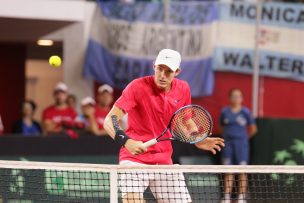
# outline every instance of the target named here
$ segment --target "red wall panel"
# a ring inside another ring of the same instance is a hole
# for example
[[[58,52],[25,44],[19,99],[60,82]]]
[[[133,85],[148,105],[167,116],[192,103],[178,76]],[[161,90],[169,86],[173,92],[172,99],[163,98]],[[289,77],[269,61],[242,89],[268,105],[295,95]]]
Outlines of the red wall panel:
[[[26,50],[26,46],[21,44],[0,44],[0,106],[0,113],[4,124],[5,132],[10,132],[12,125],[16,120],[20,118],[20,111],[21,103],[24,98],[25,92],[25,66]]]
[[[264,97],[264,117],[287,118],[300,119],[304,119],[304,106],[303,108],[304,100],[304,83],[290,80],[273,78],[265,78],[264,83],[265,90]]]
[[[282,79],[266,77],[264,79],[263,109],[263,114],[258,117],[279,118],[290,118],[295,119],[304,118],[304,110],[303,106],[304,100],[304,83],[285,79]],[[224,72],[215,72],[215,82],[214,91],[212,95],[208,97],[200,98],[194,98],[192,102],[203,106],[209,110],[214,119],[216,124],[219,118],[221,108],[228,104],[228,93],[230,89],[235,87],[239,88],[243,91],[244,95],[244,105],[251,109],[252,105],[252,76],[250,75],[241,74]],[[215,132],[217,132],[217,124],[215,127]]]

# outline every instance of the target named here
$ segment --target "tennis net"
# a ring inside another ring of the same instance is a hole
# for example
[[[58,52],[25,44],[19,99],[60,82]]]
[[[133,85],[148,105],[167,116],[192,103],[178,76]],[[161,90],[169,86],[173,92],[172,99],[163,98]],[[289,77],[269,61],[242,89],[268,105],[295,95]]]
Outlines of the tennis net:
[[[13,161],[0,161],[0,202],[16,203],[19,202],[25,203],[40,202],[94,202],[111,203],[122,202],[122,196],[126,202],[134,200],[138,202],[226,202],[237,200],[241,202],[304,202],[304,166],[222,166],[208,165],[200,166],[196,165],[150,166],[129,166],[81,164]],[[235,173],[233,181],[230,176]]]

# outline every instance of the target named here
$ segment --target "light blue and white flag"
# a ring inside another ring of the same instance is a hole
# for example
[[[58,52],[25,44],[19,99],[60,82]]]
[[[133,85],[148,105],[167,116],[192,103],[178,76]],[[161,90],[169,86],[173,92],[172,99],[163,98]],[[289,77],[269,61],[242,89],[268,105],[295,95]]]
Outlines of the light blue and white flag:
[[[162,3],[140,2],[126,5],[115,2],[107,2],[103,3],[99,2],[100,11],[96,12],[92,26],[91,34],[87,50],[84,71],[85,76],[121,89],[125,87],[132,80],[139,77],[153,74],[153,61],[161,49],[170,48],[179,51],[182,56],[182,61],[180,78],[187,81],[190,85],[193,97],[211,95],[213,88],[212,56],[215,39],[215,20],[218,19],[218,6],[216,3],[194,2],[172,2],[170,6],[170,17],[165,21],[164,11],[164,7]]]

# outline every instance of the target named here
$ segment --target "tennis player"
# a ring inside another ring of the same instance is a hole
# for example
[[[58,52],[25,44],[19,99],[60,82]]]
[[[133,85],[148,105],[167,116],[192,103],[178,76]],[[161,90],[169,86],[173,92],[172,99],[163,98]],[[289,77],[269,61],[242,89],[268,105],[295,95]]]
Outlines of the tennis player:
[[[243,94],[241,90],[236,88],[230,90],[229,95],[229,106],[223,108],[220,117],[220,122],[222,134],[225,140],[225,147],[222,153],[222,161],[224,165],[247,165],[249,161],[249,138],[256,134],[257,128],[254,120],[249,109],[242,105],[243,99]],[[238,194],[238,203],[245,203],[246,201],[247,179],[246,174],[239,174]],[[233,185],[234,175],[232,174],[225,174],[225,186],[224,191],[225,195],[222,203],[231,203],[231,194]]]
[[[122,145],[119,156],[119,164],[132,166],[141,165],[173,165],[171,157],[173,151],[172,146],[170,141],[160,142],[148,148],[143,147],[143,142],[148,141],[161,133],[167,126],[171,117],[175,111],[182,107],[191,103],[191,98],[190,89],[188,83],[175,78],[181,71],[180,67],[181,57],[178,52],[170,49],[162,49],[159,53],[154,63],[154,76],[149,76],[136,79],[127,86],[105,119],[104,128],[113,139]],[[167,178],[164,184],[160,177],[157,177],[152,174],[147,175],[127,176],[125,175],[121,177],[121,187],[123,202],[144,202],[143,195],[145,189],[149,186],[158,202],[180,202],[184,203],[191,202],[191,199],[184,181],[184,177],[180,174],[175,174]],[[224,146],[223,139],[219,138],[208,138],[203,141],[194,145],[200,149],[210,151],[214,154]],[[118,120],[122,118],[128,112],[128,129],[124,132],[115,132],[112,121],[112,115],[117,116]],[[179,187],[164,187],[164,185],[176,184],[176,180],[179,180]],[[168,131],[167,136],[171,137]]]

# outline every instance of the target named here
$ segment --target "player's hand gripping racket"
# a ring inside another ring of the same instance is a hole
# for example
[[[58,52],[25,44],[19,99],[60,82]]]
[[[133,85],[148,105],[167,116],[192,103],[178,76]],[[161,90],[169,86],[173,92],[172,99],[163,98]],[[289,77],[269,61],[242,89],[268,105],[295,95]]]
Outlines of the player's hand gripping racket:
[[[175,140],[187,143],[194,144],[203,140],[211,135],[213,123],[210,113],[200,106],[196,105],[187,105],[177,110],[172,117],[166,129],[156,138],[148,141],[143,144],[146,148],[151,146],[161,141],[170,140]],[[169,130],[172,136],[171,138],[161,138]]]

